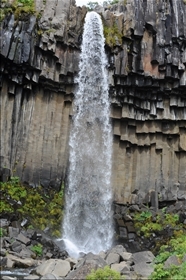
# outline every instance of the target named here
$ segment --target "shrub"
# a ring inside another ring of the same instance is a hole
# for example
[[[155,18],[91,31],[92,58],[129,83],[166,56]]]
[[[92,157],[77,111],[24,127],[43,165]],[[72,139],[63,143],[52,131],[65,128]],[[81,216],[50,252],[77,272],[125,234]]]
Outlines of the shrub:
[[[2,237],[6,235],[6,230],[2,228],[0,228],[0,237]]]
[[[111,27],[109,27],[104,25],[104,35],[106,42],[106,44],[110,46],[111,47],[113,47],[114,46],[122,43],[122,33],[120,32],[118,27],[117,24],[115,24]]]
[[[6,4],[1,8],[0,9],[0,21],[2,21],[5,17],[6,15],[10,13],[14,13],[16,19],[21,18],[28,14],[34,14],[36,13],[35,6],[35,1],[33,0],[14,0],[11,4],[7,2],[3,2]]]
[[[91,273],[86,276],[86,280],[116,280],[125,279],[124,276],[120,276],[120,273],[111,269],[109,266],[105,266],[104,268],[100,268],[96,270],[92,270]]]
[[[26,186],[23,186],[20,182],[18,177],[11,177],[11,181],[4,183],[0,182],[0,198],[1,196],[0,205],[0,214],[15,213],[19,215],[19,219],[26,218],[29,222],[28,227],[31,226],[44,230],[47,227],[49,227],[52,235],[56,236],[60,236],[60,231],[62,219],[63,211],[64,190],[64,186],[62,184],[60,192],[55,192],[54,190],[50,190],[46,191],[41,187],[34,188]]]
[[[31,246],[30,250],[31,248],[31,252],[32,251],[38,256],[42,256],[43,252],[43,246],[40,244],[36,244],[38,245]]]
[[[183,261],[183,258],[186,253],[186,236],[184,232],[183,232],[182,236],[180,233],[179,237],[174,237],[169,240],[166,245],[161,246],[159,254],[156,256],[154,262],[155,262],[154,271],[151,275],[150,278],[152,280],[166,279],[168,280],[175,279],[184,280],[186,276],[186,261]],[[173,265],[169,268],[165,268],[164,266],[164,262],[172,255],[176,255],[180,264],[179,266]]]

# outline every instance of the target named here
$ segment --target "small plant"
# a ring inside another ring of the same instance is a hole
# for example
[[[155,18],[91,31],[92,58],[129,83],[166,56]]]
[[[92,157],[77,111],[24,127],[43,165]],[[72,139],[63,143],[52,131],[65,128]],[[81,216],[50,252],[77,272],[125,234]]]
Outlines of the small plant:
[[[107,27],[109,26],[104,25],[104,35],[106,42],[106,44],[110,46],[111,47],[112,47],[119,44],[119,46],[122,42],[122,34],[119,30],[119,29],[116,23],[111,27]]]
[[[144,211],[140,213],[138,219],[138,220],[143,222],[144,221],[152,217],[152,213],[148,211]]]
[[[87,3],[87,7],[89,11],[92,11],[98,4],[99,3],[95,1],[95,2],[90,1],[90,2]]]
[[[38,257],[42,256],[43,252],[43,246],[40,244],[36,244],[38,245],[31,246],[30,250],[31,248],[31,252],[32,251],[38,256],[40,256]]]
[[[0,228],[0,237],[4,237],[6,234],[6,230],[2,228]]]
[[[109,266],[105,266],[104,268],[100,268],[96,270],[92,270],[91,273],[86,276],[86,280],[121,280],[126,278],[124,276],[120,276],[120,273],[116,271],[111,269]]]

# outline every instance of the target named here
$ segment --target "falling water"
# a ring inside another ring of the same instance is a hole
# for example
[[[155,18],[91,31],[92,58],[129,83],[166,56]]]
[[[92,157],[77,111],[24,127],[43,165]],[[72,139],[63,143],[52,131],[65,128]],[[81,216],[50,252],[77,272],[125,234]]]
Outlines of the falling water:
[[[93,11],[86,14],[79,67],[80,71],[77,81],[78,87],[75,95],[74,106],[75,107],[70,138],[70,163],[68,185],[66,192],[66,208],[63,226],[63,239],[66,245],[68,253],[76,257],[80,251],[85,253],[90,252],[96,253],[107,249],[111,246],[113,233],[111,206],[112,194],[110,181],[111,179],[111,166],[112,140],[111,125],[109,122],[109,105],[108,88],[107,73],[106,69],[107,61],[104,49],[104,40],[102,23],[99,15]]]

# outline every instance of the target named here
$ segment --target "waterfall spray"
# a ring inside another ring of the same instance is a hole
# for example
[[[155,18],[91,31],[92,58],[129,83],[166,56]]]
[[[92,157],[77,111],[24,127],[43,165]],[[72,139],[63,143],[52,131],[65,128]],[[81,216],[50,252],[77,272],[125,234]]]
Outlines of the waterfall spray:
[[[99,15],[93,11],[86,14],[79,66],[80,71],[77,80],[78,88],[75,94],[74,107],[75,108],[72,123],[70,138],[70,162],[68,180],[68,185],[66,191],[66,204],[65,215],[63,225],[63,239],[66,245],[67,251],[73,256],[77,256],[78,252],[90,252],[97,253],[102,250],[106,250],[111,246],[113,234],[111,205],[112,201],[111,172],[112,138],[111,124],[109,122],[109,112],[110,106],[109,102],[107,72],[106,68],[107,62],[104,47],[104,40],[102,23]]]

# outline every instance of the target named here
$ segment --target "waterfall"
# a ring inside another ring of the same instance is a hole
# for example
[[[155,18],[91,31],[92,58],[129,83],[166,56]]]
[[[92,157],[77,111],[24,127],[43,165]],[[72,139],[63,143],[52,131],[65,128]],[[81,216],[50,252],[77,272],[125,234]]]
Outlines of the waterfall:
[[[111,173],[112,137],[111,125],[109,121],[109,112],[110,106],[109,102],[107,72],[106,68],[107,62],[104,47],[104,43],[103,28],[100,16],[94,12],[90,12],[86,14],[79,66],[80,71],[77,80],[78,87],[75,94],[74,107],[74,115],[72,120],[72,124],[70,138],[70,162],[68,178],[68,185],[66,190],[65,199],[66,206],[63,227],[63,239],[66,245],[67,251],[73,256],[77,256],[79,252],[90,252],[97,253],[103,250],[107,250],[112,244],[113,231],[111,206],[112,202]]]

